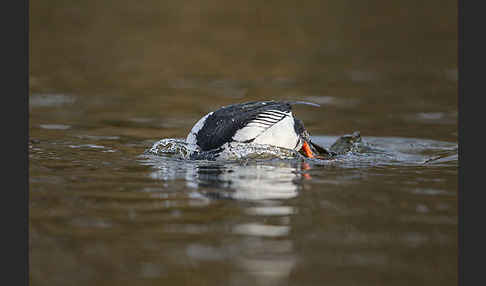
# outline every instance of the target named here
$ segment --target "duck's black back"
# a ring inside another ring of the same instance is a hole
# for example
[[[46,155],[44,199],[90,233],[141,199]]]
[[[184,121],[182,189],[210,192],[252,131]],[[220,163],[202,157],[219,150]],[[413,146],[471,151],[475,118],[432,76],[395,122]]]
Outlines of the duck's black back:
[[[251,102],[226,106],[219,109],[214,112],[206,118],[204,125],[199,131],[196,136],[196,138],[198,145],[203,151],[212,150],[220,147],[227,142],[231,141],[236,132],[244,127],[251,121],[256,119],[259,114],[269,110],[276,110],[285,112],[289,112],[291,109],[291,102],[261,101],[258,102]]]

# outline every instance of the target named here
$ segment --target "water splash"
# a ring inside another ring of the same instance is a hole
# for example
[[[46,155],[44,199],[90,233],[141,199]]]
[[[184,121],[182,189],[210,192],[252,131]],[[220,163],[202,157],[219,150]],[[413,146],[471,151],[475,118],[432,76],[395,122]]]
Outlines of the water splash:
[[[265,145],[250,143],[238,143],[236,142],[228,143],[222,146],[222,150],[219,149],[214,151],[201,151],[196,145],[186,143],[184,139],[169,138],[160,140],[154,143],[152,147],[146,151],[147,154],[160,155],[165,156],[169,155],[179,159],[200,160],[216,160],[220,161],[229,160],[240,160],[253,159],[257,160],[280,159],[293,159],[302,158],[302,156],[296,151],[269,145]]]
[[[228,143],[223,146],[223,150],[207,151],[202,151],[195,145],[186,143],[184,139],[173,138],[163,139],[156,142],[145,153],[151,155],[161,156],[184,160],[196,160],[225,162],[254,160],[263,162],[271,160],[282,160],[305,161],[313,165],[337,165],[341,167],[362,167],[383,166],[438,165],[443,164],[454,166],[458,163],[458,148],[457,143],[414,138],[384,137],[366,137],[364,141],[357,132],[350,135],[337,136],[314,136],[311,140],[336,154],[329,158],[306,158],[296,151],[273,146],[248,143]]]

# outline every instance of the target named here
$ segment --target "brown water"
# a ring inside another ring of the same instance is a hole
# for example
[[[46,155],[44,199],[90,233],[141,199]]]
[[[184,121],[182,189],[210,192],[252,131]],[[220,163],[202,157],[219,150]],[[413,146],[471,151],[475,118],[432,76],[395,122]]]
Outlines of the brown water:
[[[122,1],[30,1],[30,25],[29,242],[30,285],[457,285],[457,38],[455,1],[370,1],[273,1],[227,4],[223,1]],[[194,123],[206,113],[224,105],[246,101],[271,99],[307,100],[320,103],[322,107],[296,106],[294,112],[318,142],[328,147],[337,136],[360,130],[363,140],[384,153],[353,154],[331,162],[289,160],[210,163],[178,160],[169,156],[144,156],[144,151],[162,138],[184,138]]]

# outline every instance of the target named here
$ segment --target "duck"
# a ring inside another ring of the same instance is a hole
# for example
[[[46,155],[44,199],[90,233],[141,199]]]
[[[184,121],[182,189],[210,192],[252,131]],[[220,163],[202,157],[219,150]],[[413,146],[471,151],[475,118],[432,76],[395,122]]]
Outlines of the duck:
[[[314,103],[302,101],[272,101],[256,101],[234,104],[222,107],[212,112],[210,112],[198,120],[192,128],[186,138],[186,143],[196,145],[200,151],[217,152],[223,151],[229,143],[235,142],[240,143],[248,143],[268,145],[294,150],[308,158],[320,157],[330,154],[326,149],[316,144],[312,141],[308,132],[305,128],[303,122],[295,117],[292,112],[292,106],[298,104],[303,104],[316,106],[320,106]]]

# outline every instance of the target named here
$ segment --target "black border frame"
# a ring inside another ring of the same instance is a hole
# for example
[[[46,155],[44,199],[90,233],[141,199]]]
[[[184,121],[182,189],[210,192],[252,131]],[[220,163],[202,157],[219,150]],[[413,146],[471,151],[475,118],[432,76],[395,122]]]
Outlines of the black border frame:
[[[29,285],[29,161],[28,157],[29,123],[29,107],[28,103],[29,93],[29,0],[21,0],[4,3],[0,19],[2,30],[3,40],[1,45],[3,62],[1,66],[3,70],[2,85],[2,91],[4,100],[2,114],[3,132],[1,141],[3,153],[7,158],[2,178],[7,179],[3,182],[2,203],[7,207],[2,208],[4,227],[2,233],[5,265],[2,270],[2,278],[3,284],[20,285]]]

